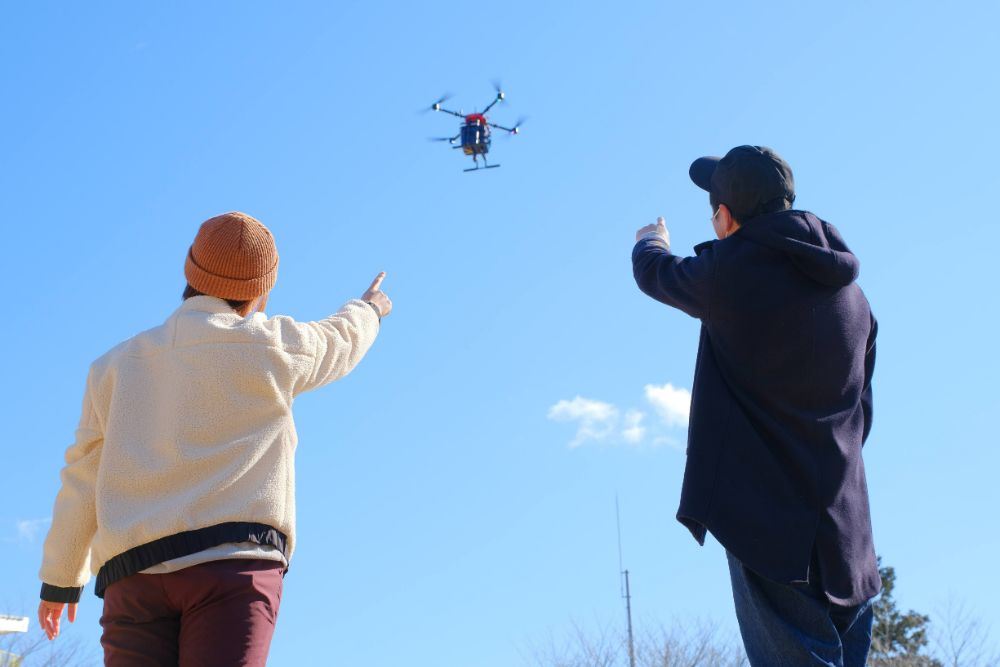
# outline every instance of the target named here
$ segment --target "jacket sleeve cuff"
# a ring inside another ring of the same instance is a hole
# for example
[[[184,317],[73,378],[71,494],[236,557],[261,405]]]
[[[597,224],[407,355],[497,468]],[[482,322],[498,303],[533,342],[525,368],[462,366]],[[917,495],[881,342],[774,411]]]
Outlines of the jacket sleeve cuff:
[[[367,300],[363,302],[370,306],[377,316],[380,323],[382,319],[382,314],[378,307],[372,302]]]
[[[638,253],[651,248],[655,248],[672,254],[669,243],[661,236],[653,233],[649,233],[639,238],[633,249],[633,259]]]
[[[646,233],[638,239],[639,242],[648,241],[658,241],[669,250],[670,246],[669,241],[662,235],[657,231],[652,231]]]
[[[43,583],[41,589],[40,598],[45,601],[59,603],[78,603],[82,593],[83,587],[60,587]]]

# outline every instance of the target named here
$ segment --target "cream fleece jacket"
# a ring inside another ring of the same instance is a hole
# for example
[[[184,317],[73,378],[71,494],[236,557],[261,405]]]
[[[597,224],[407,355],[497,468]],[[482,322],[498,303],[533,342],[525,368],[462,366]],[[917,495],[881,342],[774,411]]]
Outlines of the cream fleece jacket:
[[[289,558],[295,546],[294,452],[297,440],[291,409],[295,396],[343,377],[356,366],[377,337],[380,322],[373,308],[361,300],[349,301],[337,314],[317,322],[298,322],[285,316],[242,318],[220,299],[200,295],[189,299],[164,323],[113,348],[90,367],[76,441],[67,449],[51,527],[45,542],[40,577],[44,583],[60,587],[81,587],[112,556],[164,536],[227,522],[257,522],[276,528],[287,536]]]

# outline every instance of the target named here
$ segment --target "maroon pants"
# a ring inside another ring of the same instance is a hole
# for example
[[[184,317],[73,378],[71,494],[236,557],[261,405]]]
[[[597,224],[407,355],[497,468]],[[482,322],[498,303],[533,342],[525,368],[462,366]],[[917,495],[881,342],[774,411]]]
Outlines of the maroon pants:
[[[129,667],[264,666],[275,626],[281,597],[283,565],[275,561],[230,559],[209,562],[166,574],[136,574],[114,583],[106,589],[101,620],[105,665],[109,667]]]

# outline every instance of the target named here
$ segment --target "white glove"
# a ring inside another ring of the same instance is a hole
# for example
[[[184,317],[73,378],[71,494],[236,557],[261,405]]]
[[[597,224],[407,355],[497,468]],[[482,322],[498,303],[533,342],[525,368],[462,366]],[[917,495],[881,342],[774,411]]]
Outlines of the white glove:
[[[669,233],[666,228],[664,217],[658,217],[656,223],[644,226],[636,232],[636,243],[644,238],[657,237],[662,239],[666,244],[669,249],[670,245]]]

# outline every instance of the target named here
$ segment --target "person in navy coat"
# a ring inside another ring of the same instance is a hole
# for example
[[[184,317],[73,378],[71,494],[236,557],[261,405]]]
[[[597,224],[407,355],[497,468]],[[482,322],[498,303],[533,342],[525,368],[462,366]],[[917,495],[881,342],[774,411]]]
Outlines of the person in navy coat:
[[[638,231],[632,257],[635,281],[645,294],[702,321],[693,388],[686,465],[677,518],[702,545],[709,531],[727,551],[737,617],[752,666],[864,666],[871,642],[872,600],[880,590],[862,451],[872,424],[872,389],[877,323],[858,283],[859,263],[836,228],[810,212],[792,209],[795,197],[792,168],[770,148],[740,145],[721,158],[703,156],[690,165],[690,178],[708,193],[717,240],[697,245],[693,258],[673,255],[663,219]]]

